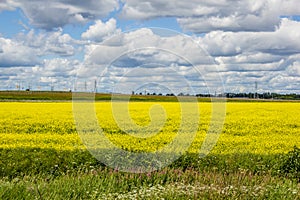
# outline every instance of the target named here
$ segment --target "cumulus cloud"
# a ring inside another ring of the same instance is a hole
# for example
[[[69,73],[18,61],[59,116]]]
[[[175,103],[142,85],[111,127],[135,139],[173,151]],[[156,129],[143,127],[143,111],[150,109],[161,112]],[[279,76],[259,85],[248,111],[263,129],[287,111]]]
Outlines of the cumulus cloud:
[[[199,38],[200,41],[212,56],[232,56],[240,54],[243,52],[261,52],[274,55],[290,55],[300,53],[300,41],[296,38],[300,38],[300,34],[298,30],[300,29],[300,22],[292,21],[288,19],[282,19],[280,25],[275,32],[263,32],[259,33],[251,32],[230,32],[216,31],[206,34],[204,38]]]
[[[18,67],[2,68],[1,71],[0,77],[2,89],[4,88],[12,90],[13,89],[19,89],[23,90],[29,88],[33,90],[49,90],[53,87],[54,90],[61,90],[68,91],[73,88],[75,72],[80,64],[79,60],[73,60],[61,58],[57,58],[53,59],[46,59],[42,61],[37,65],[30,67]],[[6,78],[6,80],[3,79]]]
[[[113,87],[117,85],[127,88],[126,93],[136,89],[142,84],[149,82],[153,82],[175,87],[179,92],[182,81],[190,81],[196,84],[202,82],[207,68],[214,68],[214,59],[204,50],[198,45],[197,41],[190,37],[176,34],[169,34],[162,36],[157,33],[160,32],[146,28],[137,30],[116,35],[110,39],[106,40],[99,44],[87,44],[85,61],[80,70],[78,70],[78,76],[83,78],[94,77],[92,78],[101,77],[102,85],[106,85],[112,92]],[[210,77],[211,82],[216,81],[217,77]]]
[[[99,1],[97,0],[83,1],[77,0],[73,1],[57,0],[48,0],[44,1],[34,0],[9,0],[0,4],[0,11],[6,9],[20,8],[24,13],[29,20],[31,24],[36,27],[51,30],[54,28],[62,27],[68,24],[84,23],[88,21],[96,19],[98,17],[103,17],[107,15],[112,11],[118,8],[118,0],[103,0]]]
[[[85,40],[91,40],[97,42],[101,42],[111,36],[117,33],[119,33],[122,31],[119,29],[117,29],[117,23],[115,19],[113,18],[112,18],[106,22],[105,23],[100,20],[96,20],[94,25],[91,25],[86,32],[82,33],[81,37]]]
[[[267,17],[250,15],[246,16],[234,16],[234,15],[222,17],[216,16],[207,17],[199,18],[177,18],[178,23],[182,26],[184,30],[189,31],[196,33],[204,33],[217,30],[230,31],[256,31],[254,32],[263,31],[270,31],[274,30],[276,25],[278,25],[280,20],[278,16],[274,16],[267,14]]]
[[[27,46],[10,39],[2,38],[0,38],[0,47],[1,51],[0,56],[0,67],[4,67],[23,66],[33,66],[39,63],[39,61],[36,55],[38,54],[38,50]]]
[[[121,15],[123,18],[130,19],[138,19],[142,20],[160,17],[176,17],[178,22],[182,27],[183,29],[191,31],[195,33],[204,33],[216,30],[233,31],[273,31],[280,22],[280,16],[285,15],[299,15],[300,2],[296,0],[245,0],[235,0],[209,1],[197,0],[186,2],[177,0],[171,1],[164,1],[154,0],[150,1],[142,0],[126,0]]]
[[[287,68],[287,72],[289,76],[291,76],[296,77],[294,76],[300,77],[300,58],[299,60],[294,62]]]
[[[80,64],[81,63],[77,60],[71,60],[63,58],[57,58],[49,60],[44,60],[43,63],[40,68],[36,68],[38,69],[34,71],[37,72],[39,71],[39,75],[41,76],[48,77],[64,77],[68,78],[75,75],[76,67],[78,67]]]
[[[214,31],[207,34],[203,37],[199,37],[199,42],[216,60],[220,64],[217,68],[221,71],[224,82],[229,91],[239,92],[240,91],[255,92],[254,87],[254,82],[259,82],[260,84],[259,88],[261,92],[265,91],[284,92],[290,91],[299,92],[299,89],[295,81],[299,80],[299,73],[297,69],[300,60],[299,37],[300,22],[289,20],[291,19],[283,18],[274,32],[234,32]]]
[[[145,63],[156,62],[165,65],[169,65],[173,63],[176,63],[180,65],[189,65],[194,64],[194,65],[206,63],[211,63],[212,61],[209,55],[202,49],[198,45],[196,41],[189,37],[181,35],[176,35],[165,37],[155,34],[153,30],[146,28],[121,34],[109,39],[98,45],[87,45],[88,53],[89,58],[100,64],[109,63],[116,59],[120,59],[120,63],[116,66],[128,67],[130,65]]]
[[[67,34],[63,34],[61,29],[55,32],[46,32],[37,34],[32,30],[25,34],[18,34],[15,38],[11,39],[0,37],[0,67],[12,67],[33,66],[37,65],[41,63],[41,57],[48,56],[69,57],[74,55],[76,51],[76,45],[77,41],[72,38]]]
[[[50,54],[60,56],[71,56],[75,54],[75,47],[74,47],[77,42],[76,40],[75,40],[68,34],[63,33],[62,29],[58,29],[60,30],[49,32],[43,32],[36,34],[34,30],[29,31],[27,34],[19,34],[16,40],[23,44],[32,48],[36,48],[39,49],[39,54],[41,55],[45,55]]]
[[[2,0],[0,3],[0,12],[6,10],[14,10],[15,8],[14,2],[13,2],[9,0]]]
[[[218,11],[217,8],[208,5],[202,1],[198,0],[194,1],[190,1],[189,3],[182,1],[163,1],[155,0],[149,1],[141,0],[143,1],[135,0],[127,0],[123,2],[126,3],[125,4],[122,10],[121,17],[128,19],[149,19],[157,17],[179,17],[197,15],[201,15],[210,14]],[[214,4],[219,4],[216,0]]]
[[[215,31],[209,33],[202,37],[187,38],[180,35],[159,36],[154,30],[145,28],[122,34],[105,41],[101,44],[86,45],[86,53],[85,62],[90,64],[82,66],[90,66],[89,70],[84,71],[91,76],[103,73],[106,77],[105,82],[106,86],[111,87],[120,80],[127,81],[133,88],[134,84],[139,84],[150,80],[157,81],[165,80],[164,83],[169,84],[173,82],[179,81],[179,76],[170,76],[160,69],[172,69],[176,71],[197,88],[204,88],[203,84],[209,84],[213,85],[221,74],[226,85],[229,91],[244,91],[253,92],[253,86],[256,81],[263,83],[265,87],[261,90],[284,91],[285,88],[289,88],[291,83],[287,81],[276,85],[281,87],[275,89],[274,81],[274,77],[281,75],[290,81],[290,74],[298,75],[297,67],[299,62],[299,42],[294,38],[299,38],[300,22],[293,21],[284,17],[274,32],[237,32]],[[213,66],[215,60],[217,67]],[[215,90],[219,91],[217,85]],[[124,79],[124,75],[129,77]],[[168,75],[168,79],[164,78]]]

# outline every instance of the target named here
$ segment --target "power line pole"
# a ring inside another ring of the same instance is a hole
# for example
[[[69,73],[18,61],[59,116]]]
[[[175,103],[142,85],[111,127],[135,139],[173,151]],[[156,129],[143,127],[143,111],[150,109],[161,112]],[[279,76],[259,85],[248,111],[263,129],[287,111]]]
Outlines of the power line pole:
[[[97,80],[95,80],[94,83],[94,92],[97,93]]]
[[[51,83],[51,89],[50,87],[52,93],[54,90],[54,85],[52,80]]]
[[[258,98],[258,83],[259,82],[255,81],[255,98]]]

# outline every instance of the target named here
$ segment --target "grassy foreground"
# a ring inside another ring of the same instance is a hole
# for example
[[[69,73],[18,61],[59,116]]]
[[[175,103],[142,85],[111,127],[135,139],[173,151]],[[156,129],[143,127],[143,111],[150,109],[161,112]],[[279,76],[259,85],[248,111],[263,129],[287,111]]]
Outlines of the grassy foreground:
[[[211,103],[199,103],[201,115],[199,121],[194,124],[197,128],[197,134],[188,152],[172,164],[161,169],[150,173],[136,174],[120,172],[104,165],[92,156],[86,149],[77,133],[74,123],[71,103],[3,103],[0,106],[0,199],[163,199],[284,199],[300,199],[299,187],[300,169],[300,150],[293,146],[300,146],[300,120],[297,115],[300,109],[300,103],[227,103],[226,118],[221,137],[213,150],[207,157],[199,158],[198,152],[210,124]],[[167,120],[161,132],[153,137],[146,139],[135,139],[125,134],[115,122],[108,102],[96,103],[97,117],[107,137],[120,147],[132,151],[154,151],[172,140],[178,129],[179,112],[175,112],[178,108],[176,103],[161,103],[167,114]],[[145,103],[130,103],[130,112],[133,119],[137,124],[144,126],[150,123],[149,108],[157,103],[151,102]]]
[[[0,198],[3,199],[163,199],[267,199],[299,199],[300,196],[299,185],[296,178],[281,171],[282,164],[286,161],[286,157],[282,156],[250,155],[232,155],[228,156],[213,155],[200,159],[195,155],[187,155],[178,160],[170,166],[164,168],[158,171],[142,174],[122,173],[104,166],[92,157],[85,151],[59,152],[54,150],[31,149],[13,149],[15,150],[1,151],[2,154],[13,155],[15,158],[5,158],[6,166],[3,162],[0,166],[8,171],[2,171],[2,177],[0,181]]]

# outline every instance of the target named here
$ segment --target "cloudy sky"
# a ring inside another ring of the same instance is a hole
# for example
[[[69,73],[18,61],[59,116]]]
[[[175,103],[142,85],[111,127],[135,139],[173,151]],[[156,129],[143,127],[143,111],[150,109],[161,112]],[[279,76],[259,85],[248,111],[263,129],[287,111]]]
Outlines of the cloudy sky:
[[[254,92],[256,81],[260,92],[300,93],[300,0],[192,0],[187,2],[180,0],[165,1],[157,0],[48,0],[0,0],[0,90],[14,90],[30,88],[34,90],[82,90],[93,91],[96,84],[98,92],[116,92],[131,93],[131,91],[172,93],[237,92]]]

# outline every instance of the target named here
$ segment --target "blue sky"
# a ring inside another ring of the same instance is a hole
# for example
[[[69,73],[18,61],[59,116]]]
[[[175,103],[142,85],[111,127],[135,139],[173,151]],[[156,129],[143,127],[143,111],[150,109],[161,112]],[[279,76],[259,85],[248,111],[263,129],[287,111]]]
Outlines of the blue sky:
[[[0,24],[0,31],[2,36],[7,37],[12,37],[22,31],[25,28],[18,22],[28,20],[24,18],[20,10],[15,10],[17,11],[2,11],[0,14],[1,19]]]
[[[154,0],[118,0],[65,1],[61,0],[47,1],[35,1],[5,0],[0,2],[0,89],[16,90],[30,88],[34,90],[50,90],[52,85],[57,90],[83,90],[92,91],[95,80],[99,82],[97,91],[106,92],[116,91],[126,93],[152,85],[160,86],[176,93],[253,92],[255,83],[259,83],[258,92],[300,93],[300,2],[295,0],[239,0],[234,3],[228,0],[218,2],[196,0],[185,2],[177,0],[165,2]],[[147,90],[159,93],[158,87]]]

